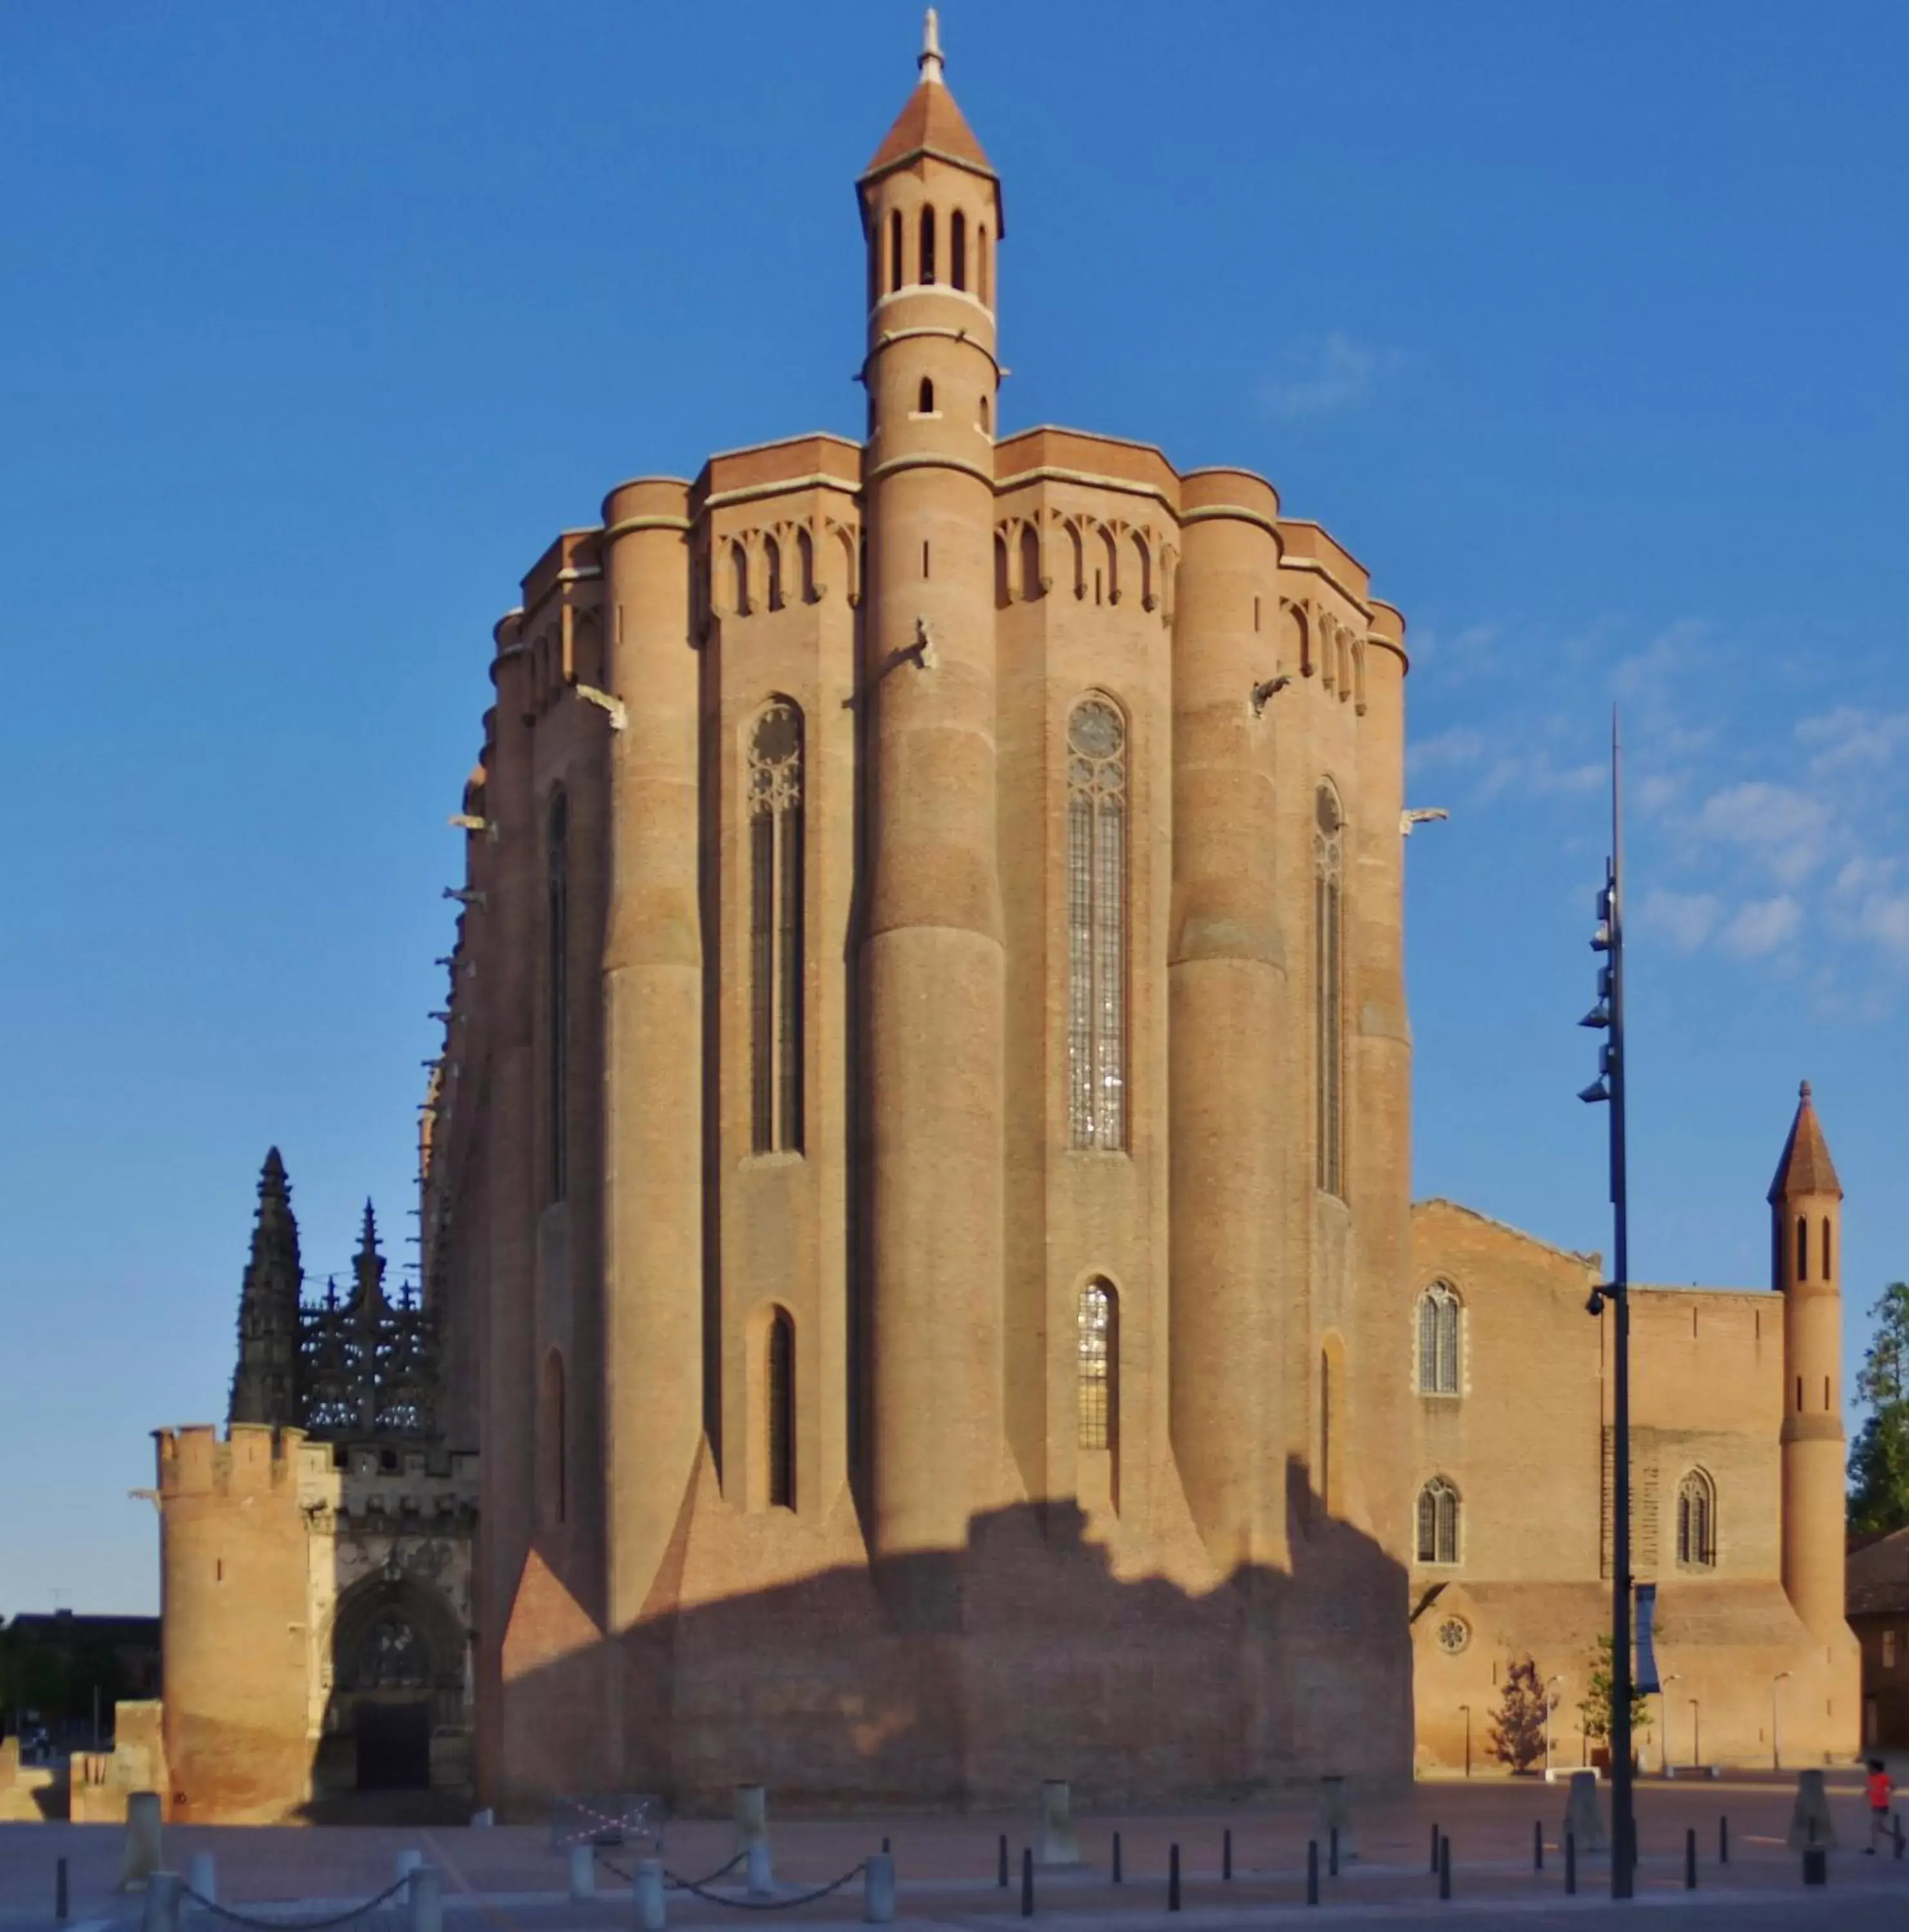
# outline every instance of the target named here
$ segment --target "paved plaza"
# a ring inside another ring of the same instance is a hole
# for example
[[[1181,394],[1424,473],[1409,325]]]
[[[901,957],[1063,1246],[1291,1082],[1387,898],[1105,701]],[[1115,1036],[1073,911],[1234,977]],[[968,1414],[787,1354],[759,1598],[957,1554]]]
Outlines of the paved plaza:
[[[182,1871],[197,1852],[212,1854],[221,1904],[245,1917],[295,1925],[347,1912],[392,1885],[400,1851],[415,1849],[444,1872],[446,1918],[461,1932],[629,1928],[629,1850],[600,1854],[596,1898],[579,1904],[568,1898],[566,1861],[545,1826],[168,1828],[166,1863]],[[1354,1857],[1337,1880],[1321,1874],[1319,1916],[1349,1927],[1414,1922],[1546,1926],[1611,1910],[1606,1861],[1582,1859],[1578,1895],[1566,1898],[1559,1835],[1564,1787],[1497,1779],[1420,1784],[1403,1796],[1353,1810]],[[1792,1789],[1775,1778],[1643,1786],[1639,1794],[1640,1865],[1635,1906],[1658,1925],[1836,1926],[1847,1932],[1909,1924],[1909,1861],[1862,1853],[1867,1818],[1853,1777],[1832,1780],[1831,1810],[1840,1840],[1823,1892],[1802,1887],[1798,1858],[1784,1847]],[[1314,1917],[1304,1900],[1310,1808],[1268,1803],[1139,1816],[1092,1815],[1079,1821],[1082,1867],[1035,1874],[1035,1918],[1081,1932],[1116,1924],[1124,1932],[1196,1932]],[[790,1896],[839,1880],[889,1839],[896,1859],[899,1922],[1001,1930],[1021,1914],[1020,1858],[1036,1827],[1032,1814],[771,1821],[776,1882]],[[74,1932],[114,1932],[138,1925],[140,1901],[116,1891],[123,1837],[117,1827],[48,1824],[0,1826],[0,1924],[24,1932],[53,1928],[56,1861],[68,1859]],[[861,1922],[860,1877],[823,1898],[769,1913],[743,1905],[740,1874],[716,1881],[710,1898],[671,1892],[670,1922],[692,1928],[796,1918],[810,1929]],[[728,1820],[685,1820],[667,1828],[663,1853],[671,1874],[700,1879],[734,1855],[735,1828]],[[1441,1902],[1428,1856],[1434,1826],[1451,1839],[1452,1900]],[[350,1932],[404,1932],[401,1897],[349,1922]],[[1181,1850],[1182,1910],[1168,1912],[1166,1873],[1172,1845]],[[1696,1893],[1684,1888],[1685,1833],[1695,1829],[1699,1850]],[[1010,1885],[998,1885],[1000,1840],[1010,1844]],[[1718,1864],[1718,1820],[1727,1817],[1730,1860]],[[1120,1834],[1124,1882],[1110,1881],[1115,1833]],[[1544,1868],[1532,1868],[1535,1825],[1544,1827]],[[199,1913],[183,1923],[218,1932],[225,1922]],[[1231,1832],[1234,1877],[1222,1876],[1226,1832]]]

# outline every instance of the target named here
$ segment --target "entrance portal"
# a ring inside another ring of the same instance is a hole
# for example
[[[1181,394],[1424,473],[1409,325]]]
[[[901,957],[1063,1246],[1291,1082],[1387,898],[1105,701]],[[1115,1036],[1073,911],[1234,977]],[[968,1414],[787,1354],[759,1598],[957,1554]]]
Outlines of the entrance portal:
[[[401,1702],[386,1702],[360,1700],[355,1713],[357,1787],[362,1791],[429,1788],[431,1782],[431,1706],[428,1700]]]

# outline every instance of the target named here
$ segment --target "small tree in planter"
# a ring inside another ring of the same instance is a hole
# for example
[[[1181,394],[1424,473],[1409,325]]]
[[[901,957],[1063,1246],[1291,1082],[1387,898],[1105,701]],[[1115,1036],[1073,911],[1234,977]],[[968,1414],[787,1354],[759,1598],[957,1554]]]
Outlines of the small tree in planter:
[[[1547,1718],[1556,1706],[1556,1696],[1547,1695],[1534,1659],[1509,1661],[1499,1708],[1491,1721],[1489,1743],[1494,1756],[1517,1773],[1525,1772],[1544,1756]]]
[[[1594,1762],[1608,1763],[1613,1719],[1614,1639],[1607,1633],[1598,1637],[1586,1696],[1577,1706],[1583,1734],[1588,1744],[1603,1747],[1592,1754]],[[1634,1760],[1649,1732],[1647,1694],[1636,1690],[1634,1684],[1631,1701],[1631,1727]]]

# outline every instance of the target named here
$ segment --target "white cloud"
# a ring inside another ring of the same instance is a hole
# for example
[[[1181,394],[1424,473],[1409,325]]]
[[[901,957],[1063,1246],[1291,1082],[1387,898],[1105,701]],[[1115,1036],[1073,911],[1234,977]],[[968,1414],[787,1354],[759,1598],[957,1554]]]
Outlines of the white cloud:
[[[1408,752],[1408,768],[1412,773],[1475,765],[1484,754],[1488,742],[1484,733],[1472,728],[1455,727],[1413,743]]]
[[[1323,338],[1288,350],[1284,358],[1289,374],[1265,386],[1261,398],[1267,412],[1276,418],[1287,419],[1330,415],[1355,407],[1367,400],[1377,379],[1396,365],[1397,355],[1355,343],[1343,330],[1334,329]]]
[[[1722,929],[1720,939],[1727,949],[1742,958],[1760,958],[1778,950],[1796,936],[1802,925],[1802,908],[1795,898],[1786,894],[1747,904],[1740,908]]]
[[[1640,904],[1637,916],[1646,932],[1661,932],[1678,952],[1692,952],[1705,944],[1718,926],[1722,910],[1720,901],[1712,894],[1684,894],[1658,888],[1652,890]]]
[[[1825,779],[1862,768],[1886,769],[1909,744],[1909,712],[1871,712],[1845,704],[1820,716],[1800,720],[1795,728],[1796,738],[1810,752],[1809,768],[1812,776]]]
[[[1757,779],[1727,787],[1706,798],[1692,822],[1691,829],[1700,837],[1742,848],[1756,855],[1778,884],[1796,885],[1819,866],[1829,854],[1832,817],[1829,806],[1820,799],[1793,788]]]

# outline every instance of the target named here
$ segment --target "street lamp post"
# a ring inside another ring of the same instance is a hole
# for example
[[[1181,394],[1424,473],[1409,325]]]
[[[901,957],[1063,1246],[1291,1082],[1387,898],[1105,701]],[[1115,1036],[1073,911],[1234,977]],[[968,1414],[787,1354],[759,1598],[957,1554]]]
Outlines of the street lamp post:
[[[1613,1212],[1613,1264],[1610,1280],[1593,1290],[1587,1308],[1596,1317],[1609,1302],[1613,1314],[1612,1671],[1610,1730],[1613,1819],[1611,1896],[1616,1900],[1633,1896],[1634,1804],[1631,1709],[1632,1696],[1629,1343],[1622,878],[1621,752],[1615,712],[1612,725],[1611,848],[1592,947],[1607,957],[1598,974],[1598,1000],[1580,1024],[1608,1033],[1600,1052],[1600,1077],[1579,1094],[1581,1101],[1609,1106],[1609,1191]]]
[[[1778,1685],[1793,1674],[1790,1671],[1785,1670],[1775,1674],[1772,1681],[1772,1742],[1773,1770],[1781,1771],[1779,1714]]]

